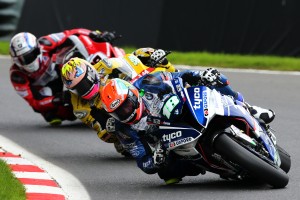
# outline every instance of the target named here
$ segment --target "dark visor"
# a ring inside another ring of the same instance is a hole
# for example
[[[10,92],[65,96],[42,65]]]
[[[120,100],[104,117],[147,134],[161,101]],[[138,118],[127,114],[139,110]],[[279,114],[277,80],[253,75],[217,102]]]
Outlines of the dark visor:
[[[18,56],[17,58],[20,64],[23,65],[27,65],[32,63],[40,54],[40,49],[37,47],[35,47],[35,48],[23,55],[22,56]]]
[[[113,112],[111,114],[119,120],[122,121],[129,120],[133,118],[136,113],[136,110],[139,106],[138,98],[129,90],[129,93],[126,100]]]
[[[97,85],[99,82],[99,80],[96,73],[93,70],[89,69],[89,66],[85,66],[87,67],[87,71],[85,75],[79,83],[72,88],[69,89],[76,93],[80,96],[82,96],[86,95],[91,91],[94,89],[95,85]]]

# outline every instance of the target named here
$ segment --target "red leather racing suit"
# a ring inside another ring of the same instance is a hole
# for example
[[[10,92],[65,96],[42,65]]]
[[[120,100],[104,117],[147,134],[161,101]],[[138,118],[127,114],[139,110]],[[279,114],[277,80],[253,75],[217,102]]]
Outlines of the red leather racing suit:
[[[56,65],[54,60],[55,54],[59,48],[66,42],[67,38],[71,35],[77,34],[88,35],[92,31],[85,29],[73,29],[71,30],[67,30],[63,32],[51,34],[42,37],[38,39],[41,48],[42,56],[40,56],[40,67],[38,71],[31,73],[29,73],[21,69],[15,64],[11,66],[10,71],[10,78],[13,86],[16,91],[22,98],[28,102],[35,112],[42,114],[46,121],[50,122],[53,118],[58,118],[62,120],[74,120],[77,118],[73,115],[72,106],[70,105],[61,105],[53,104],[52,100],[55,98],[55,94],[59,93],[63,91],[63,85],[60,76],[60,66]]]

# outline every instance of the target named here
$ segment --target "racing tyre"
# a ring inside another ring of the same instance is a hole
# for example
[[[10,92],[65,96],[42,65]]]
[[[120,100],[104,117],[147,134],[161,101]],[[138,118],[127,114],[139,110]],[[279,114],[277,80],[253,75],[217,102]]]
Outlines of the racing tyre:
[[[248,171],[251,175],[272,186],[275,188],[284,188],[288,184],[289,180],[288,176],[282,169],[274,167],[252,153],[225,134],[221,134],[214,140],[214,147],[217,152],[224,158],[233,162],[237,164]]]
[[[278,151],[281,161],[281,163],[280,168],[287,173],[288,173],[291,167],[291,158],[289,154],[289,153],[286,152],[283,148],[278,145],[276,145],[276,147]]]

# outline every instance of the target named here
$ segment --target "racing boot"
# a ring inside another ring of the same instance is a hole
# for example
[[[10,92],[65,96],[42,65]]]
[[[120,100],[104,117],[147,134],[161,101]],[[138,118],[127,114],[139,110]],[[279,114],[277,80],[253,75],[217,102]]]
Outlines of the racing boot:
[[[51,119],[49,122],[50,125],[53,126],[58,126],[62,124],[62,120],[58,118],[53,118],[55,119]]]
[[[46,121],[52,126],[58,126],[62,124],[62,119],[59,117],[57,117],[56,112],[57,111],[52,111],[48,112],[42,113],[43,116]]]
[[[267,124],[271,123],[274,119],[275,117],[275,113],[274,111],[270,109],[266,109],[256,106],[248,106],[248,109],[251,115],[255,118],[261,120],[266,124]]]
[[[182,182],[182,178],[172,178],[168,179],[164,179],[166,185],[171,185],[179,183],[181,180]]]

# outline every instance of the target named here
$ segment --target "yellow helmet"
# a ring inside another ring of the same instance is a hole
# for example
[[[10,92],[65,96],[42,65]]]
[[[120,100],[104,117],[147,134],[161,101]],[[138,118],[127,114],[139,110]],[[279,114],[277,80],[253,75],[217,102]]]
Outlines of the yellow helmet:
[[[67,89],[68,89],[73,93],[77,94],[83,98],[84,99],[89,100],[96,96],[98,94],[99,90],[100,81],[99,76],[97,72],[93,66],[90,63],[83,59],[76,57],[75,58],[71,58],[68,62],[63,65],[61,72],[61,74],[63,82]]]
[[[150,61],[151,61],[150,57],[153,53],[155,50],[155,49],[148,47],[144,47],[146,48],[140,48],[134,51],[133,54],[139,58],[142,62],[143,63],[148,66],[149,64],[150,66]]]

